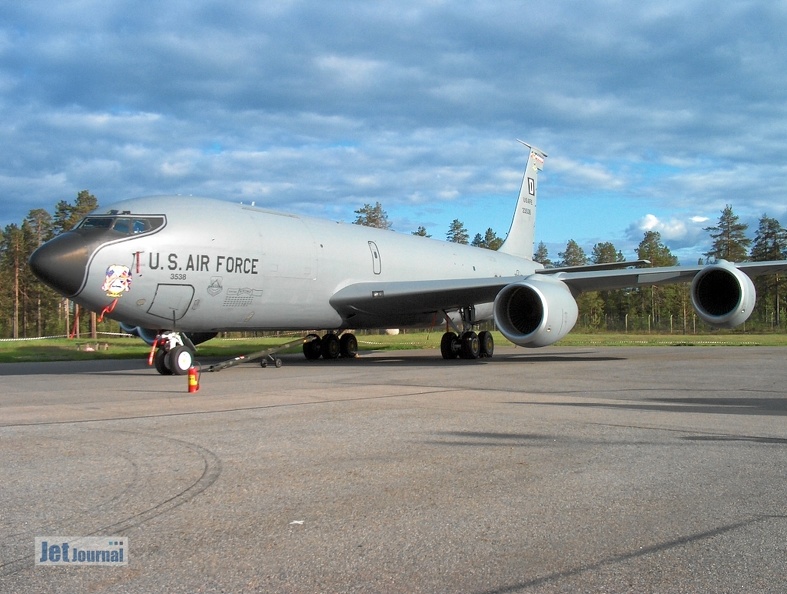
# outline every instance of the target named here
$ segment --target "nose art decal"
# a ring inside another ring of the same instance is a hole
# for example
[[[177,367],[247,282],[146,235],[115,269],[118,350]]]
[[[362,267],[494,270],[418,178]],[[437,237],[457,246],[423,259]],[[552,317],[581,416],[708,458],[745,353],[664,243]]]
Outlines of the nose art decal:
[[[107,268],[105,280],[101,288],[109,297],[116,298],[120,297],[123,293],[129,291],[131,283],[132,277],[129,267],[121,265],[111,265]]]

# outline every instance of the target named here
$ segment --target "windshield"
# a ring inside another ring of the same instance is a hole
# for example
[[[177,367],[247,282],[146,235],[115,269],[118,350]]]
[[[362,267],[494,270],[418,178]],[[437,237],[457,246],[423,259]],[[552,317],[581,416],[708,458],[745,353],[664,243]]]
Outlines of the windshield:
[[[77,229],[110,229],[124,235],[137,235],[152,232],[164,226],[164,217],[160,216],[129,216],[89,216],[82,220],[77,227]]]

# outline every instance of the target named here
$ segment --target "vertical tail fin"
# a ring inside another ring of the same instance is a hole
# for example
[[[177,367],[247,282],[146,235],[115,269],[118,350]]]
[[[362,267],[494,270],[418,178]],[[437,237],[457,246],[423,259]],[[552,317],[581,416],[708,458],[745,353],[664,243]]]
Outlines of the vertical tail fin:
[[[547,155],[543,151],[520,140],[522,144],[528,147],[530,151],[520,191],[512,221],[507,237],[498,251],[508,254],[532,260],[534,251],[535,226],[537,199],[537,182],[538,172],[543,169],[544,161]]]

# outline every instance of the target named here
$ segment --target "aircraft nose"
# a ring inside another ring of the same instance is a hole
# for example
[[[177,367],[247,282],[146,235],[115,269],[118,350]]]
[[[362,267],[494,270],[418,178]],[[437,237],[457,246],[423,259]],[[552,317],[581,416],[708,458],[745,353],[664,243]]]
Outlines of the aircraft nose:
[[[94,247],[91,242],[77,233],[67,232],[45,243],[33,252],[29,259],[29,265],[32,271],[40,280],[66,297],[72,297],[79,293],[84,282],[88,261]]]

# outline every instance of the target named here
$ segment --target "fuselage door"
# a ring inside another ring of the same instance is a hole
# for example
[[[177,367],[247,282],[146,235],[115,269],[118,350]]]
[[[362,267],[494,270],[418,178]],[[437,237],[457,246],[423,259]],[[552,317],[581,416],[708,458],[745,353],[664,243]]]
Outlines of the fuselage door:
[[[381,274],[381,260],[379,250],[375,242],[369,240],[368,244],[371,252],[373,264],[373,271],[375,275]]]
[[[173,284],[158,284],[155,295],[148,309],[148,313],[174,323],[186,314],[195,294],[193,285]]]

